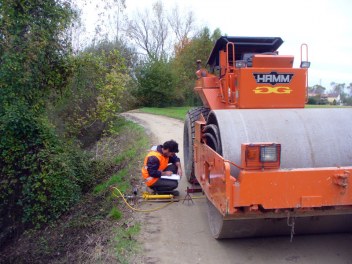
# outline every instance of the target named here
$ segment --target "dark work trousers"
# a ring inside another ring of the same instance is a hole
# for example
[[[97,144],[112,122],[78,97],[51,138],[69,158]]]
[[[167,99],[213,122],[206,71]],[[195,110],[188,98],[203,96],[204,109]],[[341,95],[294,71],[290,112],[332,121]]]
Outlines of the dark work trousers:
[[[160,192],[171,191],[177,188],[178,186],[178,181],[176,180],[172,180],[161,178],[159,178],[157,182],[154,185],[150,186],[150,188],[157,192]],[[177,167],[175,164],[171,164],[163,171],[171,171],[174,173],[172,174],[177,174]]]

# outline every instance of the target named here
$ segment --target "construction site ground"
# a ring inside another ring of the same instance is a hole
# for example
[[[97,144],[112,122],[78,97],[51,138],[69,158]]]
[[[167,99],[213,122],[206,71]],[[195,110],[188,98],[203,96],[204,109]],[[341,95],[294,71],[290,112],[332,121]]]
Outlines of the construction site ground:
[[[205,199],[195,199],[194,204],[187,202],[180,202],[172,204],[161,210],[148,213],[138,213],[142,226],[140,240],[143,245],[142,255],[139,259],[141,263],[155,264],[190,263],[194,264],[229,263],[269,263],[273,264],[278,263],[336,263],[352,263],[352,234],[335,234],[294,236],[292,243],[289,236],[260,238],[217,240],[213,239],[210,233],[207,216],[207,204]],[[150,136],[154,144],[160,144],[167,140],[173,139],[178,142],[180,151],[179,156],[183,163],[183,122],[166,117],[134,112],[123,114],[128,118],[142,125]],[[180,198],[185,197],[188,184],[184,176],[179,183]],[[161,204],[144,204],[145,209],[152,208]]]

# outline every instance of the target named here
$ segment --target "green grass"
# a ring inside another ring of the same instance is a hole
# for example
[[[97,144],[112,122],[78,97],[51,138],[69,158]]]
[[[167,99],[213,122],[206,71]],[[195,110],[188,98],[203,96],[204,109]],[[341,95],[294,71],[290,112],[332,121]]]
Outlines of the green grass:
[[[305,108],[351,108],[351,106],[346,106],[330,105],[305,105]]]
[[[120,117],[113,123],[109,131],[110,133],[114,134],[129,133],[130,130],[132,132],[137,135],[136,136],[137,139],[143,138],[144,134],[144,129],[140,126],[130,121],[124,119],[126,118]]]
[[[122,212],[115,207],[113,207],[110,212],[109,214],[109,218],[110,217],[116,220],[122,219],[121,218],[123,214]]]
[[[135,238],[139,233],[141,228],[140,229],[140,224],[136,224],[134,225],[127,228],[128,229],[120,227],[117,231],[117,235],[116,233],[115,239],[116,245],[115,243],[116,256],[119,262],[120,263],[124,264],[128,264],[129,263],[129,259],[132,254],[139,251],[140,250],[140,246],[138,246],[138,243]]]
[[[125,163],[125,162],[130,160],[137,155],[137,151],[139,151],[135,148],[132,148],[120,154],[115,158],[115,163],[117,164],[121,164]]]
[[[189,109],[194,108],[189,106],[187,107],[176,107],[160,108],[156,108],[146,107],[139,109],[142,112],[149,113],[157,115],[161,115],[177,119],[184,121],[186,115]]]
[[[129,185],[130,184],[126,181],[126,177],[128,174],[128,170],[127,168],[123,168],[116,174],[115,174],[112,176],[106,181],[98,185],[94,188],[94,193],[98,194],[108,189],[110,186],[117,185],[121,192],[125,192]]]

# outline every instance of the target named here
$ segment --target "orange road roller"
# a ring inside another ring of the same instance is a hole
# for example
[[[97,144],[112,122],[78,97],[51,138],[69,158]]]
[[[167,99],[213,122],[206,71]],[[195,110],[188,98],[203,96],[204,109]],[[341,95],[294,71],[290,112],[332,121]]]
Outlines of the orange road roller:
[[[225,36],[218,39],[209,57],[206,68],[202,68],[199,60],[196,74],[197,78],[194,90],[199,96],[204,105],[188,111],[184,127],[184,150],[185,174],[190,182],[200,184],[208,200],[208,215],[211,233],[217,239],[280,235],[308,234],[334,232],[350,232],[352,228],[352,191],[350,182],[352,169],[352,108],[305,108],[307,97],[308,69],[310,65],[308,58],[308,46],[302,43],[300,66],[293,68],[294,56],[279,54],[278,49],[284,41],[278,37],[231,37]]]

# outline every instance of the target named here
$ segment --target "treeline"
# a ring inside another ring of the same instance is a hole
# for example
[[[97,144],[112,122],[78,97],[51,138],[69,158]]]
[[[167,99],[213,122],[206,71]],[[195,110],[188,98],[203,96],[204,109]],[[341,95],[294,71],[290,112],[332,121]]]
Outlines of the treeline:
[[[69,0],[25,1],[4,0],[0,5],[0,180],[0,246],[10,237],[29,227],[40,227],[44,224],[56,219],[78,201],[83,193],[91,189],[97,180],[96,176],[106,169],[103,164],[92,158],[87,149],[98,140],[103,134],[107,134],[118,113],[140,106],[176,106],[197,104],[197,100],[193,92],[195,65],[197,59],[206,60],[215,40],[221,35],[219,29],[212,33],[206,27],[195,31],[193,15],[181,16],[176,9],[168,15],[159,2],[155,3],[150,16],[142,15],[137,19],[128,21],[124,29],[113,39],[103,39],[87,46],[78,52],[73,52],[71,44],[72,38],[72,25],[79,17]],[[148,26],[141,31],[141,22]],[[142,39],[148,35],[148,42]]]
[[[308,87],[308,91],[309,97],[308,104],[316,104],[325,105],[323,104],[339,105],[352,106],[352,82],[348,86],[344,83],[338,83],[332,82],[330,85],[330,89],[320,85],[315,85],[311,87]]]
[[[137,106],[161,107],[170,106],[191,106],[200,103],[193,90],[195,81],[196,61],[200,59],[205,64],[216,40],[221,36],[221,31],[217,28],[213,33],[206,27],[200,28],[196,28],[196,20],[192,11],[187,11],[181,10],[176,6],[170,10],[166,10],[161,2],[156,1],[151,7],[144,10],[137,10],[132,18],[127,17],[119,22],[119,17],[116,17],[116,23],[119,27],[116,33],[120,40],[125,39],[129,41],[139,55],[139,59],[133,68],[133,78],[136,84],[131,88],[131,92],[135,99]],[[122,12],[125,7],[125,1],[120,0],[119,10]]]
[[[177,52],[174,57],[167,59],[163,57],[157,58],[152,58],[148,57],[136,70],[136,85],[133,91],[133,95],[137,101],[138,106],[156,107],[177,106],[192,106],[201,103],[193,91],[195,80],[196,60],[200,59],[205,63],[213,46],[214,41],[219,37],[215,34],[211,35],[208,29],[204,28],[194,37],[190,41],[187,45]]]

